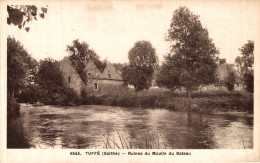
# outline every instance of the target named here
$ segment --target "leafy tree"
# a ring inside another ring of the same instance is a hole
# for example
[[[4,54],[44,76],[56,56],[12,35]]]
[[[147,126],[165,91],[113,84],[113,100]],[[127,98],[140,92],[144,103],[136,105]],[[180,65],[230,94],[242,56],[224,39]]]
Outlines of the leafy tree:
[[[18,41],[15,40],[15,38],[10,38],[12,37],[8,36],[7,41],[7,93],[8,97],[7,100],[7,113],[11,115],[15,115],[19,113],[20,106],[19,105],[16,100],[16,97],[18,97],[18,93],[27,86],[27,77],[29,76],[31,68],[33,68],[33,64],[34,60],[33,59],[24,48],[22,44]]]
[[[7,41],[7,76],[8,92],[8,96],[12,96],[14,97],[16,92],[17,92],[25,86],[26,82],[26,78],[29,74],[30,73],[29,71],[33,66],[34,59],[31,57],[20,42],[15,40],[15,38],[10,38],[12,37],[8,36]]]
[[[44,19],[45,15],[46,13],[47,15],[47,7],[41,7],[41,12],[38,12],[38,7],[37,7],[34,5],[7,5],[7,13],[8,11],[7,23],[8,25],[12,24],[16,26],[21,29],[22,28],[24,28],[27,32],[31,29],[29,27],[25,27],[30,21],[37,20],[38,15],[39,16]]]
[[[254,86],[253,88],[254,82],[254,68],[253,70],[254,62],[254,42],[250,40],[247,40],[249,41],[245,44],[243,46],[241,49],[238,49],[241,51],[242,57],[238,56],[235,60],[236,66],[238,67],[240,74],[243,78],[244,84],[245,82],[246,87],[249,92],[253,92]]]
[[[165,87],[173,91],[180,87],[181,85],[178,74],[179,74],[178,69],[177,70],[174,64],[171,64],[172,60],[174,57],[169,56],[165,56],[165,61],[159,69],[159,71],[156,76],[156,82],[157,86],[161,87]]]
[[[130,50],[128,54],[129,62],[129,66],[124,67],[122,71],[122,76],[127,82],[135,87],[135,91],[140,91],[144,89],[148,89],[151,85],[155,69],[158,65],[158,61],[155,49],[151,46],[153,45],[148,41],[139,41],[135,43],[134,47]]]
[[[28,58],[31,59],[27,62],[31,64],[28,64],[28,73],[26,77],[27,84],[25,85],[34,85],[37,81],[36,82],[37,78],[36,77],[38,69],[38,64],[37,60],[31,57],[32,58]]]
[[[89,49],[89,45],[85,42],[80,42],[78,39],[73,41],[72,45],[68,45],[67,47],[67,51],[71,54],[70,55],[69,57],[73,65],[79,74],[84,83],[86,82],[87,78],[86,74],[84,73],[84,69],[86,65],[86,63],[90,60],[92,60],[100,71],[103,72],[104,68],[105,69],[107,62],[106,60],[103,62],[100,61],[99,57],[93,50]]]
[[[72,105],[81,103],[79,98],[73,89],[65,87],[63,83],[62,73],[59,68],[59,62],[50,58],[46,58],[46,59],[40,61],[39,68],[37,75],[37,81],[39,85],[38,94],[39,101],[45,104],[60,105]]]
[[[58,92],[59,88],[63,86],[62,80],[62,74],[59,68],[59,64],[57,61],[50,58],[46,58],[46,59],[40,61],[40,64],[39,69],[37,75],[37,80],[39,85],[42,89],[47,91],[49,93],[54,93]]]
[[[203,28],[199,19],[199,16],[193,14],[188,8],[184,7],[179,7],[173,14],[173,15],[166,39],[171,43],[171,50],[169,54],[165,57],[165,61],[163,66],[164,73],[161,73],[161,78],[171,78],[164,82],[158,82],[163,86],[170,88],[178,87],[182,86],[186,88],[189,97],[191,97],[192,91],[202,84],[209,84],[214,82],[214,77],[213,75],[217,65],[217,57],[218,51],[215,46],[214,42],[209,37],[207,29]],[[170,74],[168,77],[168,73]]]
[[[21,91],[18,96],[18,101],[21,102],[26,103],[28,102],[33,103],[38,101],[39,97],[38,92],[39,94],[39,88],[37,79],[38,63],[34,58],[27,58],[29,59],[28,62],[29,63],[28,66],[27,74],[26,74],[24,87]]]

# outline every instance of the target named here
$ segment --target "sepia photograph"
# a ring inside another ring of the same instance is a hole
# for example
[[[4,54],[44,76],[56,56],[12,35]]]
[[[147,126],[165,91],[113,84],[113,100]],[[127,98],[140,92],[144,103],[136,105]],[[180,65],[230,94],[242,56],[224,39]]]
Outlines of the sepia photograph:
[[[254,82],[256,57],[255,43],[258,38],[257,28],[259,28],[259,4],[255,0],[225,1],[158,1],[144,1],[90,0],[60,1],[20,1],[7,1],[1,4],[2,24],[5,30],[1,34],[1,53],[1,72],[5,71],[5,78],[1,75],[1,96],[1,102],[6,102],[1,112],[6,121],[6,150],[25,149],[59,149],[72,151],[67,155],[84,155],[79,149],[106,150],[110,151],[101,155],[145,155],[147,150],[153,155],[192,155],[191,149],[256,151],[259,147],[254,136],[259,130],[255,130],[256,114],[254,95],[258,87]],[[85,155],[92,155],[91,151]]]

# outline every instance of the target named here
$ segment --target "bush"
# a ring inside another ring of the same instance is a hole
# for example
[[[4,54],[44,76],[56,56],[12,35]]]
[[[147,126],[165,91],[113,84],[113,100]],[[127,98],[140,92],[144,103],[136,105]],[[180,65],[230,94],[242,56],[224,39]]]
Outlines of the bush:
[[[244,78],[246,86],[247,91],[251,93],[255,92],[254,91],[254,75],[251,73],[246,73],[245,75],[244,73]]]
[[[10,115],[18,115],[20,110],[20,105],[16,100],[14,97],[8,97],[7,102],[7,114]]]
[[[131,95],[114,95],[97,97],[93,96],[86,96],[85,103],[83,104],[100,105],[114,106],[127,107],[140,107],[147,108],[145,107],[154,108],[165,108],[173,110],[182,111],[200,111],[204,112],[236,110],[234,111],[246,111],[253,112],[253,99],[252,94],[245,93],[239,92],[232,92],[226,91],[224,92],[212,92],[214,93],[209,92],[199,93],[200,92],[195,93],[193,98],[187,98],[186,95],[178,94],[166,93],[153,95],[148,93],[145,95],[141,94]]]
[[[85,90],[82,90],[81,93],[81,97],[80,99],[82,104],[91,105],[95,105],[93,104],[97,105],[100,105],[104,103],[104,100],[99,97],[94,96],[90,95],[87,94]]]
[[[44,104],[49,105],[77,105],[81,104],[81,100],[78,96],[73,89],[65,87],[61,87],[57,89],[57,91],[50,92],[46,91],[41,91],[39,92],[40,96],[39,101]]]
[[[58,93],[55,95],[59,95],[53,100],[59,105],[77,105],[81,104],[81,100],[78,96],[73,89],[65,87],[64,87],[60,89],[59,89]]]
[[[30,85],[23,90],[22,91],[18,96],[18,102],[21,103],[34,103],[38,101],[39,99],[39,90],[38,86],[34,85]]]
[[[234,89],[234,87],[236,80],[234,72],[231,72],[228,77],[226,83],[226,87],[227,87],[229,91],[233,91]]]

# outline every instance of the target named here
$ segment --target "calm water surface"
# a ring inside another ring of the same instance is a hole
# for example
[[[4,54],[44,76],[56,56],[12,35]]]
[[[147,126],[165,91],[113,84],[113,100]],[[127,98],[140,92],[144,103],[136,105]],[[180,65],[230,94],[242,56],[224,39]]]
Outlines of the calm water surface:
[[[21,110],[21,114],[19,117],[10,119],[8,123],[8,148],[119,148],[175,148],[179,149],[183,148],[187,149],[236,148],[253,148],[253,118],[243,117],[204,114],[198,113],[184,113],[161,109],[126,108],[102,106],[86,106],[62,107],[48,106],[34,107],[30,105],[22,105]]]

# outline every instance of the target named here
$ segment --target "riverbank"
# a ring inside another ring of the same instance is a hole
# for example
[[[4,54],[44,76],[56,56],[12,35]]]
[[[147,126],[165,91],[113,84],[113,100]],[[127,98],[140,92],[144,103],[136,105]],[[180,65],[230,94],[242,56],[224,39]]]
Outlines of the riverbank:
[[[158,92],[149,90],[144,92],[134,93],[124,93],[111,95],[93,96],[89,96],[83,99],[82,104],[93,105],[117,106],[124,107],[132,107],[155,108],[163,108],[172,110],[177,111],[188,112],[186,111],[209,113],[219,114],[223,113],[232,114],[244,112],[249,114],[253,114],[253,95],[245,92],[200,92],[194,93],[192,98],[188,98],[185,93]]]

